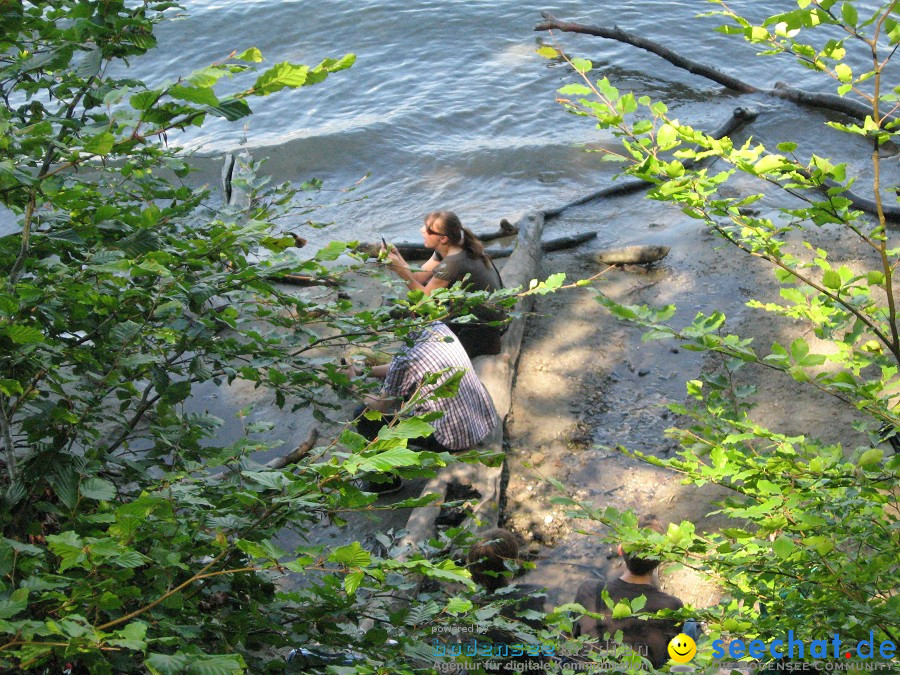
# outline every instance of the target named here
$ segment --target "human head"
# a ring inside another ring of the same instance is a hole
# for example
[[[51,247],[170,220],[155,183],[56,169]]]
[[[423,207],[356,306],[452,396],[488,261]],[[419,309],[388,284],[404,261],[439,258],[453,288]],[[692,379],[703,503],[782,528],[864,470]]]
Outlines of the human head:
[[[473,579],[491,592],[507,585],[505,560],[516,561],[518,554],[518,544],[514,535],[510,531],[500,528],[494,528],[483,533],[481,539],[470,547],[467,557],[468,566]]]
[[[632,574],[638,576],[643,576],[649,574],[659,565],[661,561],[652,559],[641,558],[625,551],[620,543],[619,551],[623,558],[628,571]],[[643,529],[645,528],[661,534],[664,533],[662,526],[655,515],[648,514],[641,517],[638,521],[638,526]]]
[[[437,233],[441,235],[446,236],[449,243],[454,245],[461,246],[464,242],[463,226],[459,218],[454,212],[445,210],[439,210],[432,212],[425,216],[424,223],[426,231]]]

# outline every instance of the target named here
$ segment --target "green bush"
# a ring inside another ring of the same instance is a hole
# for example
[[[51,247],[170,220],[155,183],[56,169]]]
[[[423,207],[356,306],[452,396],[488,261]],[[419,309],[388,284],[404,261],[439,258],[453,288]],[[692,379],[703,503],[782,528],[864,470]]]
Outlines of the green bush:
[[[666,535],[638,532],[634,515],[583,505],[573,513],[612,525],[611,540],[638,543],[647,538],[652,552],[710,575],[727,594],[721,605],[695,613],[708,622],[710,638],[783,639],[789,629],[806,641],[839,633],[848,649],[874,632],[875,642],[900,639],[898,480],[900,460],[895,450],[900,430],[898,399],[900,349],[894,276],[900,259],[900,248],[892,247],[886,212],[898,187],[883,185],[886,159],[898,138],[898,85],[889,79],[890,59],[900,42],[896,3],[886,3],[864,17],[862,3],[800,0],[798,8],[754,24],[722,5],[716,14],[728,19],[721,32],[742,36],[767,55],[788,56],[836,81],[838,95],[855,98],[870,107],[864,119],[827,122],[831,128],[865,138],[871,148],[873,208],[867,214],[855,206],[847,164],[816,156],[801,158],[794,143],[782,142],[774,153],[752,139],[739,146],[729,138],[717,140],[670,117],[665,104],[618,91],[607,78],[592,80],[590,61],[570,60],[583,81],[560,90],[570,111],[587,116],[620,138],[625,172],[653,183],[649,198],[681,205],[684,213],[704,223],[739,254],[769,262],[781,287],[781,303],[748,302],[751,308],[795,319],[799,334],[808,329],[828,345],[820,354],[802,338],[766,350],[727,330],[723,313],[700,314],[687,326],[672,326],[673,307],[624,306],[599,293],[598,298],[615,316],[648,328],[647,339],[678,339],[688,349],[718,353],[723,366],[688,383],[688,404],[671,406],[683,422],[667,432],[683,449],[671,460],[622,451],[681,474],[688,484],[716,483],[732,492],[717,508],[734,523],[718,532],[698,532],[690,521],[671,525]],[[754,422],[754,389],[736,385],[733,375],[740,367],[774,370],[860,411],[870,444],[852,449],[818,440],[815,428],[800,436],[788,436]],[[834,263],[825,248],[808,243],[807,231],[830,228],[856,236],[875,263],[867,270]],[[746,208],[763,197],[762,193],[738,197],[721,189],[739,171],[786,193],[775,221]],[[570,59],[553,48],[541,49],[546,57]],[[696,661],[710,665],[710,652],[701,648]],[[869,70],[852,70],[850,64],[869,63]],[[715,159],[719,168],[694,162]]]
[[[285,253],[295,242],[277,223],[293,206],[294,189],[271,185],[248,164],[235,185],[250,198],[244,206],[220,206],[209,195],[179,182],[190,167],[170,142],[183,129],[217,116],[232,121],[250,114],[251,99],[314,84],[354,63],[353,54],[312,67],[282,62],[258,72],[250,87],[223,93],[222,86],[234,75],[249,76],[263,60],[255,48],[152,88],[109,65],[144,53],[155,45],[154,28],[174,2],[56,0],[41,3],[0,2],[0,202],[17,216],[17,232],[0,238],[0,455],[3,538],[0,542],[0,668],[60,671],[67,661],[83,672],[190,672],[283,671],[287,647],[318,645],[327,651],[358,653],[364,672],[404,672],[431,667],[430,627],[453,620],[462,604],[451,592],[473,586],[468,574],[450,555],[466,537],[456,530],[404,559],[390,536],[380,535],[378,552],[357,543],[327,547],[314,539],[323,522],[341,523],[348,512],[375,511],[374,498],[353,483],[365,471],[428,475],[452,458],[407,448],[407,439],[431,432],[425,418],[398,423],[373,444],[348,430],[337,441],[311,448],[283,469],[257,464],[250,455],[271,446],[254,439],[258,424],[228,446],[217,438],[221,420],[185,406],[199,384],[243,381],[262,388],[274,405],[313,409],[319,418],[358,385],[317,349],[373,341],[392,330],[401,336],[413,327],[390,321],[387,308],[359,312],[348,299],[313,300],[272,283],[286,272],[332,282],[358,267],[335,262],[350,246],[337,241],[304,259]],[[291,552],[279,549],[275,537],[288,527],[304,542]],[[453,586],[417,589],[422,576]],[[439,317],[441,308],[418,299],[422,313]],[[285,575],[300,579],[300,588],[285,589]],[[367,632],[359,627],[365,618],[377,621]],[[398,605],[377,599],[413,598]],[[408,500],[392,508],[407,508],[420,502]]]

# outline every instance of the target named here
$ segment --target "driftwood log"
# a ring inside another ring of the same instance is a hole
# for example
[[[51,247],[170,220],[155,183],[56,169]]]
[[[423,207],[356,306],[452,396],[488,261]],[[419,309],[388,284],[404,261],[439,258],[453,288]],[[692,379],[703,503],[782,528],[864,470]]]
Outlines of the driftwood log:
[[[500,220],[498,231],[475,235],[483,242],[490,241],[502,238],[513,236],[518,234],[519,230],[518,226],[504,218]]]
[[[274,469],[280,469],[292,464],[296,463],[306,456],[313,448],[318,438],[318,429],[313,427],[309,432],[305,440],[295,449],[286,455],[272,459],[265,465],[269,468]]]
[[[559,215],[564,211],[570,208],[583,205],[600,198],[626,195],[640,190],[649,189],[654,184],[641,179],[634,179],[601,189],[557,208],[544,210],[545,219],[549,220]],[[730,118],[708,135],[713,138],[720,139],[730,135],[745,125],[755,120],[759,113],[756,109],[748,107],[738,107],[733,112]],[[691,160],[684,163],[686,169],[693,166],[698,162]]]
[[[711,80],[733,91],[741,93],[760,93],[810,107],[835,111],[856,119],[864,120],[872,114],[872,108],[860,102],[832,94],[805,91],[778,81],[772,89],[761,88],[733,77],[713,67],[689,59],[658,43],[623,30],[616,26],[609,27],[588,25],[560,20],[548,12],[541,12],[544,19],[534,30],[556,30],[585,34],[614,40],[640,48],[657,55],[678,67]],[[625,194],[648,186],[642,181],[636,180],[597,192],[557,209],[545,212],[545,217],[549,219],[569,207],[583,204],[599,197]],[[877,215],[878,207],[874,199],[864,198],[847,189],[843,194],[857,209]],[[900,223],[900,204],[882,202],[882,211],[887,219]],[[887,113],[878,121],[879,125],[898,119],[897,113]],[[825,192],[838,185],[828,180],[820,189]]]
[[[535,26],[535,31],[558,29],[562,31],[586,34],[613,40],[634,46],[659,56],[674,65],[694,74],[700,75],[736,92],[745,93],[760,93],[811,107],[829,109],[862,120],[873,113],[871,108],[860,102],[835,95],[804,91],[780,82],[771,89],[758,87],[731,76],[713,67],[691,60],[653,41],[623,30],[616,26],[609,27],[589,25],[560,20],[548,12],[542,12],[544,21]],[[878,123],[883,124],[897,115],[884,115]]]
[[[314,448],[319,436],[318,428],[314,427],[309,430],[306,439],[293,450],[285,455],[273,458],[267,462],[264,466],[270,469],[281,469],[298,462],[306,456]],[[249,460],[242,460],[239,464],[224,471],[211,478],[212,481],[218,481],[232,478],[241,471],[247,468],[246,463]]]
[[[557,238],[541,242],[542,251],[547,252],[571,248],[596,238],[597,232],[588,232],[570,236]],[[423,260],[431,257],[433,251],[421,245],[407,243],[391,244],[399,250],[406,260]],[[489,248],[484,251],[493,259],[510,257],[515,249],[511,248]]]
[[[390,245],[397,249],[406,260],[422,260],[430,258],[433,253],[430,249],[425,248],[423,244],[411,242],[391,242]],[[517,235],[519,231],[518,226],[511,223],[505,218],[500,221],[499,230],[475,235],[480,241],[484,242]],[[373,243],[369,242],[361,242],[356,249],[372,256],[376,256],[383,245],[379,242]]]

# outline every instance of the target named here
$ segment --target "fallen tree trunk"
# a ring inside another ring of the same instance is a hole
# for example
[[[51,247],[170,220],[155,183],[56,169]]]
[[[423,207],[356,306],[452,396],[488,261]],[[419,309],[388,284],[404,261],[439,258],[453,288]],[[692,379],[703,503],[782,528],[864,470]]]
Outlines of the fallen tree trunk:
[[[304,287],[321,286],[339,286],[338,282],[331,278],[323,277],[322,278],[305,275],[286,274],[277,276],[268,276],[267,279],[271,281]]]
[[[476,235],[481,242],[491,241],[502,238],[513,236],[518,234],[519,230],[518,226],[509,222],[505,217],[500,222],[498,230],[494,232]]]
[[[549,252],[576,247],[582,243],[595,239],[597,236],[597,232],[589,232],[571,236],[557,238],[541,242],[540,247],[543,252]],[[493,259],[508,257],[512,255],[514,249],[486,249],[485,252]]]
[[[294,450],[286,455],[272,459],[265,465],[269,468],[276,469],[280,469],[292,464],[296,463],[306,456],[313,448],[318,438],[318,429],[313,427],[309,432],[305,440]]]
[[[421,260],[430,258],[433,254],[433,250],[425,248],[423,244],[411,242],[401,242],[395,243],[391,242],[390,245],[397,249],[406,260]],[[480,241],[484,242],[518,235],[519,228],[504,218],[500,220],[499,230],[492,232],[475,235]],[[372,256],[376,256],[382,247],[381,242],[360,242],[356,249]]]
[[[582,205],[601,198],[613,196],[621,196],[652,187],[655,184],[641,179],[634,179],[615,185],[606,187],[557,208],[544,210],[543,213],[546,220],[550,220],[570,208]],[[733,133],[740,128],[756,119],[759,113],[756,109],[745,107],[738,107],[733,112],[730,118],[719,127],[709,134],[712,138],[720,139]],[[686,169],[694,166],[697,162],[692,160],[684,163]]]
[[[822,94],[798,89],[784,83],[778,83],[773,89],[764,89],[742,81],[714,68],[687,58],[651,40],[627,32],[616,26],[609,28],[559,20],[548,12],[542,12],[544,21],[535,26],[535,31],[556,29],[563,31],[591,35],[613,40],[634,46],[657,55],[676,66],[694,74],[700,75],[736,92],[745,93],[761,93],[811,107],[829,109],[863,121],[872,114],[872,109],[860,102],[829,94]],[[895,115],[887,115],[879,121],[881,125],[897,116]]]
[[[266,468],[273,469],[281,469],[298,462],[302,459],[314,448],[319,435],[318,429],[314,426],[308,433],[306,439],[293,450],[285,455],[271,459],[265,465]],[[212,477],[213,482],[236,477],[242,469],[242,466],[234,466]]]
[[[597,232],[588,232],[581,234],[557,238],[541,242],[541,249],[546,252],[571,248],[597,237]],[[402,243],[400,244],[393,244],[407,260],[421,260],[429,257],[434,251],[414,244]],[[515,248],[495,248],[493,249],[485,249],[485,253],[493,259],[510,257],[514,253]]]

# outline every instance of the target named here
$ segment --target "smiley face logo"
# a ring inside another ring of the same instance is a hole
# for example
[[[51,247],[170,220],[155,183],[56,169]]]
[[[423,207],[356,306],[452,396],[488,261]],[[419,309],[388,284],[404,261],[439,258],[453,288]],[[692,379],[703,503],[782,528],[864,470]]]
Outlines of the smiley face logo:
[[[682,664],[689,662],[696,655],[696,645],[694,640],[689,636],[681,632],[673,638],[669,643],[667,648],[670,658],[677,663]]]

